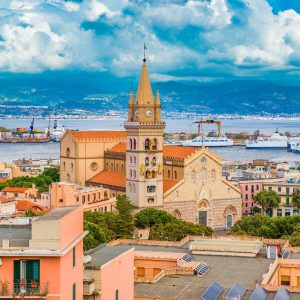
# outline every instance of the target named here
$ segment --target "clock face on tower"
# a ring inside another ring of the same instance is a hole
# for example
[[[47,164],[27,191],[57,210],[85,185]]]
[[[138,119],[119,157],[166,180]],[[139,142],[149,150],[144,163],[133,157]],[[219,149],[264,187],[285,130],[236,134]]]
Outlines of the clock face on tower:
[[[152,111],[150,109],[146,111],[146,115],[149,119],[152,115]]]

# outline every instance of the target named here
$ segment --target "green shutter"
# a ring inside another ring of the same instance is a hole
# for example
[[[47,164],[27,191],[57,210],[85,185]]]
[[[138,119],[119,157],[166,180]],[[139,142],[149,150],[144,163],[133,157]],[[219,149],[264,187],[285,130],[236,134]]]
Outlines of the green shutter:
[[[19,283],[20,281],[20,261],[18,260],[14,260],[14,283]]]
[[[76,265],[76,249],[75,246],[72,250],[73,265],[74,268]]]
[[[39,260],[27,260],[26,263],[26,279],[27,283],[30,283],[32,281],[40,282],[40,264]]]
[[[76,283],[74,283],[72,289],[72,300],[76,300]]]

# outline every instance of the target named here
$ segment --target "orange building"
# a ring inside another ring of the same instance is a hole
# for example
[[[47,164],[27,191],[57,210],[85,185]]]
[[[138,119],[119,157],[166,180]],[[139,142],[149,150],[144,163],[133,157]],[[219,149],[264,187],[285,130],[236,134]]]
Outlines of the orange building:
[[[34,184],[31,188],[15,187],[5,187],[5,188],[1,190],[0,194],[5,197],[9,198],[27,200],[33,200],[37,198],[38,189],[37,189]]]
[[[89,211],[110,212],[114,210],[116,199],[115,197],[110,198],[110,190],[101,186],[95,187],[83,187],[72,183],[66,182],[53,182],[50,187],[50,195],[51,209],[64,206],[74,205],[78,205],[82,206],[84,211]]]
[[[13,227],[13,225],[8,226],[2,225],[0,227],[1,236],[0,253],[1,260],[0,271],[0,280],[1,298],[10,299],[18,297],[24,299],[49,299],[54,300],[77,299],[82,299],[83,291],[83,238],[87,234],[83,232],[83,215],[82,208],[77,206],[70,206],[61,208],[55,209],[34,221],[30,225]]]

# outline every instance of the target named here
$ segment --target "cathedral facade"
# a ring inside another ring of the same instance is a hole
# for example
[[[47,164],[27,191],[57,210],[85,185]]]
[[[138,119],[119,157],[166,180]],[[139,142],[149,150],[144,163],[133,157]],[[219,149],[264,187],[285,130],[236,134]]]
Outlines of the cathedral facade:
[[[163,137],[165,124],[161,119],[161,104],[158,89],[154,98],[147,69],[146,59],[144,61],[142,67],[138,89],[135,98],[131,90],[128,108],[128,117],[124,125],[125,131],[67,131],[61,141],[61,180],[72,182],[82,185],[99,185],[110,189],[112,197],[126,193],[134,206],[138,210],[149,207],[163,209],[177,217],[195,223],[204,224],[217,229],[225,229],[230,227],[241,217],[242,203],[240,191],[222,177],[222,159],[207,148],[198,148],[165,145]]]

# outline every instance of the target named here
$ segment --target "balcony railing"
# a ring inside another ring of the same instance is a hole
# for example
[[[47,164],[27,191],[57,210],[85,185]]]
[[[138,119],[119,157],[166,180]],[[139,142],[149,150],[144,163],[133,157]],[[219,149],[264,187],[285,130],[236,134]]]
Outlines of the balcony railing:
[[[14,283],[13,288],[13,292],[14,296],[19,297],[27,298],[33,297],[37,298],[38,297],[43,298],[47,298],[49,286],[49,282],[45,283],[31,282],[29,283]]]

